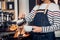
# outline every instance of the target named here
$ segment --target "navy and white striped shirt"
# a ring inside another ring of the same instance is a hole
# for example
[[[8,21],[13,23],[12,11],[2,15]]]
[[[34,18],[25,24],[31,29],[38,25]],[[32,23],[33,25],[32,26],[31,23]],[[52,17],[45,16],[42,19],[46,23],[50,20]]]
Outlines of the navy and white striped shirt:
[[[48,10],[49,10],[47,14],[49,22],[50,22],[51,26],[43,27],[42,28],[42,33],[51,32],[55,31],[60,29],[60,13],[59,8],[56,4],[52,3],[51,3],[48,8]],[[37,9],[45,9],[45,6],[48,4],[41,4],[43,5],[39,6],[38,5],[34,7],[32,11],[31,10],[31,14],[30,12],[29,14],[25,16],[26,21],[31,22],[33,19],[35,15],[34,13],[35,13]]]

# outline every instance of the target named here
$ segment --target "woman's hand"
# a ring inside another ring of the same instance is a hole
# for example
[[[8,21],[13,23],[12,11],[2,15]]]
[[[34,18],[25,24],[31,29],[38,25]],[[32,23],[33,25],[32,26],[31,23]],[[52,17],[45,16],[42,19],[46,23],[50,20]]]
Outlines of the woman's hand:
[[[36,33],[42,32],[42,27],[33,26],[33,32],[38,32]]]

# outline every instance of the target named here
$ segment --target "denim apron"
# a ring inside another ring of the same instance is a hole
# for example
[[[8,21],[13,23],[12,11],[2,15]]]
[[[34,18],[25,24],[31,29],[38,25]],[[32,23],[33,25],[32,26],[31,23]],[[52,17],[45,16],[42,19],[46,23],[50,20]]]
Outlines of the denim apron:
[[[35,16],[33,20],[30,24],[30,25],[42,27],[45,26],[43,27],[51,26],[51,24],[49,22],[47,15],[48,9],[45,15],[44,12],[38,12]],[[55,40],[55,36],[54,32],[42,33],[36,33],[32,32],[31,34],[32,40]]]

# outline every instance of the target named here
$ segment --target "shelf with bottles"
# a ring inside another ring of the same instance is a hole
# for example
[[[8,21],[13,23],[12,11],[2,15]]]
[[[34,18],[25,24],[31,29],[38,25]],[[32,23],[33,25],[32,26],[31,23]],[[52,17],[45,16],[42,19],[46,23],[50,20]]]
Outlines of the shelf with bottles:
[[[10,0],[3,0],[5,1],[0,1],[0,9],[3,10],[14,10],[14,0],[8,1]]]
[[[13,20],[15,17],[15,13],[14,4],[14,0],[0,0],[0,10],[3,12],[13,13]]]

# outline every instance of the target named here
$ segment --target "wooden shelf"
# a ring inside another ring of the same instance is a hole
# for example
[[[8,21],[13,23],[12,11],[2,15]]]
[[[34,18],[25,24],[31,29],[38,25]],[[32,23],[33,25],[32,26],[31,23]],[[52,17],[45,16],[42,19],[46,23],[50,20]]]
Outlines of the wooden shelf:
[[[3,12],[7,12],[12,13],[10,12],[14,13],[16,11],[14,10],[3,10]]]
[[[11,9],[7,9],[7,4],[8,0],[5,0],[0,2],[2,2],[2,11],[10,12],[14,12],[14,9],[9,10]],[[9,1],[12,2],[14,2],[14,0]],[[9,5],[8,4],[8,6],[9,6]]]
[[[2,1],[2,10],[5,10],[6,8],[6,2],[4,1]]]

